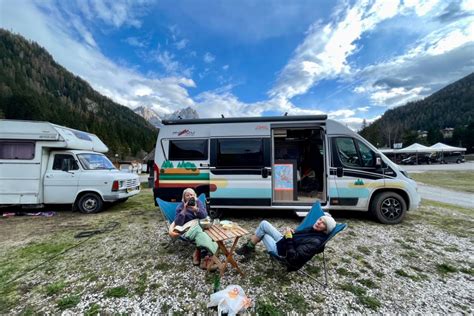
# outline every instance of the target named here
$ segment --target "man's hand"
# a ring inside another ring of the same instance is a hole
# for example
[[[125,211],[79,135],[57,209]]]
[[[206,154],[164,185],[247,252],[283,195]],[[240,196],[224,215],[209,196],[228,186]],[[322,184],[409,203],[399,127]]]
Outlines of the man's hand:
[[[293,236],[294,230],[288,227],[287,227],[284,232],[285,239],[286,238],[292,238]]]

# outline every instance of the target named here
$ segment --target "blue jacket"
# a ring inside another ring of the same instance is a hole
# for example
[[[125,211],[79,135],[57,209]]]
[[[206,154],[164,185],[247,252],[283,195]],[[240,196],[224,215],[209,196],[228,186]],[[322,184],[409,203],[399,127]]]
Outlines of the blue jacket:
[[[202,219],[208,216],[205,205],[198,199],[196,199],[196,204],[198,208],[198,210],[195,214],[189,206],[186,211],[182,213],[182,211],[184,207],[184,202],[182,202],[176,207],[175,225],[180,226],[184,225],[185,223],[189,221],[197,218]]]

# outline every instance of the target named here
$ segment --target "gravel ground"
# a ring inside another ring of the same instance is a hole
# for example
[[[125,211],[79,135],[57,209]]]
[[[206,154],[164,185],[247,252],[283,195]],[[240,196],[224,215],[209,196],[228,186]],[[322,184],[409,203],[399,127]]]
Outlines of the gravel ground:
[[[150,203],[150,190],[146,190],[139,196],[100,214],[86,217],[79,214],[64,212],[51,218],[37,218],[21,217],[0,219],[3,238],[0,243],[0,313],[9,314],[34,313],[57,314],[161,314],[216,313],[206,307],[217,274],[207,273],[191,264],[192,247],[179,243],[166,249],[168,238],[163,219]],[[230,284],[239,284],[254,303],[251,311],[261,315],[290,313],[357,314],[431,314],[474,313],[474,267],[473,236],[474,224],[472,210],[431,204],[425,201],[418,211],[408,215],[402,224],[393,226],[378,224],[362,213],[333,213],[336,221],[348,223],[348,228],[327,245],[326,254],[328,261],[329,285],[326,289],[299,273],[287,273],[277,265],[270,262],[261,244],[257,246],[256,255],[250,261],[239,263],[246,275],[243,279],[233,270],[228,270],[220,282],[222,289]],[[280,228],[297,225],[300,220],[290,213],[275,215],[269,212],[239,213],[225,213],[226,218],[236,222],[252,232],[264,217]],[[103,225],[106,221],[118,221],[122,225],[112,232],[96,235],[62,254],[63,250],[79,244],[72,236],[79,230]],[[305,270],[321,278],[320,257],[315,257]],[[24,272],[58,253],[60,255],[29,273]],[[16,282],[8,283],[14,276],[22,276]],[[51,250],[51,245],[58,245],[55,252]],[[19,243],[16,231],[23,241]]]

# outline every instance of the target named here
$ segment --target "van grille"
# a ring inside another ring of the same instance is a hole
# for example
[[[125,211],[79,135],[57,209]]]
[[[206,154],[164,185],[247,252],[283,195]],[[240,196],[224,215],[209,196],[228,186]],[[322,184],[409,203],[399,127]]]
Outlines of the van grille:
[[[126,180],[125,187],[128,188],[136,187],[140,184],[139,183],[138,179],[128,179],[130,180]]]

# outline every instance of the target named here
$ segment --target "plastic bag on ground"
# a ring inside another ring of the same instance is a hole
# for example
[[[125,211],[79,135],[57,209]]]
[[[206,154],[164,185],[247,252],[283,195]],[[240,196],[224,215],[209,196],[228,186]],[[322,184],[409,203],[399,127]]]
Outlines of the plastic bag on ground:
[[[218,306],[218,315],[222,315],[222,313],[228,313],[229,316],[235,315],[241,311],[245,310],[251,305],[251,301],[245,294],[242,288],[238,285],[228,285],[225,289],[210,295],[210,301],[206,307],[211,307]]]

